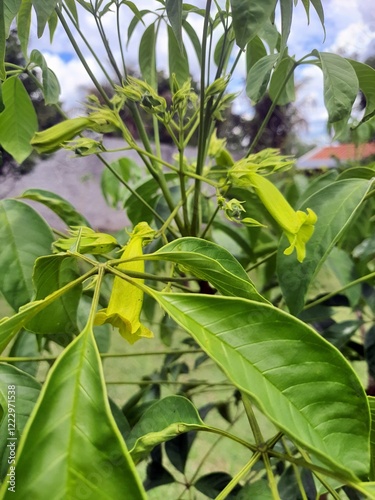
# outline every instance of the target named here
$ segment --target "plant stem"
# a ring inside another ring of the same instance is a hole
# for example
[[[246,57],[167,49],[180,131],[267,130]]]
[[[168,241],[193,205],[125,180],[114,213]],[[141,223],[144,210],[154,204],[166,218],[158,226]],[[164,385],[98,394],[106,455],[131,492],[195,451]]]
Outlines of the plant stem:
[[[178,355],[189,354],[201,354],[203,351],[200,349],[196,349],[192,350],[187,349],[185,350],[170,350],[156,351],[132,353],[100,353],[100,358],[116,358],[129,357],[148,356],[178,354]],[[29,357],[25,356],[11,357],[0,357],[0,362],[31,362],[52,361],[56,360],[58,356],[51,355],[49,356],[43,356]]]
[[[351,287],[361,283],[375,277],[375,271],[353,281],[339,289],[333,292],[327,294],[314,301],[309,303],[305,306],[303,310],[305,310],[313,307],[329,299],[342,292]]]
[[[251,144],[246,156],[247,158],[253,152],[255,147],[258,143],[277,105],[277,102],[283,91],[289,79],[298,65],[299,63],[295,62],[292,67],[287,74],[284,80],[280,86],[278,91],[258,131]]]
[[[199,176],[202,175],[204,161],[206,149],[206,143],[207,139],[206,132],[207,128],[205,122],[205,82],[206,60],[207,40],[208,30],[212,0],[207,0],[202,37],[202,59],[201,66],[200,89],[200,99],[199,122],[198,147],[198,152],[196,172]],[[193,236],[198,235],[200,215],[200,206],[201,184],[200,179],[196,179],[195,182],[193,204],[193,209],[191,227],[191,235]]]
[[[254,436],[255,442],[258,446],[264,446],[264,439],[260,429],[253,410],[252,405],[249,398],[245,393],[241,393],[244,406],[248,420]]]
[[[221,207],[217,206],[211,216],[205,228],[200,236],[200,238],[204,239],[209,229],[213,223],[216,216],[220,209],[220,208]]]
[[[259,266],[266,262],[275,255],[277,254],[277,250],[274,251],[250,267],[245,270],[248,272],[249,272],[253,270]]]
[[[251,469],[255,464],[261,457],[261,453],[257,451],[248,462],[233,478],[228,484],[221,492],[216,498],[215,500],[225,500],[230,493],[240,481]]]

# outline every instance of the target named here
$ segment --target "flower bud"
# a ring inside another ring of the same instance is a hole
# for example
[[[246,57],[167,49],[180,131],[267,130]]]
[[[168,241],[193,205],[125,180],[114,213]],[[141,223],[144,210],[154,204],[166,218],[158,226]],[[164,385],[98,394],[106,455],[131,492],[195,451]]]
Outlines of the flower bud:
[[[47,153],[51,153],[58,150],[61,146],[61,144],[72,139],[84,130],[91,127],[91,119],[87,117],[76,117],[78,118],[69,119],[55,125],[43,131],[35,133],[35,134],[30,143],[36,150],[40,154]]]

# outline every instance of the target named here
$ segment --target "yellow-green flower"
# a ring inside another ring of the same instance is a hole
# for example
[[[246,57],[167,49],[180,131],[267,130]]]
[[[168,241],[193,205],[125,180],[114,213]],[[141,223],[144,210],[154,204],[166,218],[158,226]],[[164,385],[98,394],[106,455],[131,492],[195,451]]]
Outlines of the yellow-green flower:
[[[72,226],[69,231],[71,238],[63,238],[56,240],[53,244],[54,249],[57,251],[67,251],[69,250],[76,251],[83,254],[87,253],[94,254],[103,254],[111,251],[120,246],[115,238],[111,234],[96,232],[90,228],[83,226]]]
[[[318,217],[312,209],[307,208],[307,213],[300,211],[295,211],[274,184],[265,177],[254,172],[248,172],[247,177],[251,185],[267,210],[280,226],[283,230],[289,241],[290,245],[283,253],[289,256],[295,248],[297,255],[297,259],[300,263],[305,259],[306,253],[306,244],[310,239],[314,231],[314,227]]]
[[[112,291],[109,303],[107,308],[99,311],[96,315],[95,324],[100,325],[105,323],[109,323],[118,328],[121,335],[131,344],[143,337],[148,338],[152,338],[153,334],[148,328],[141,324],[140,320],[140,316],[142,308],[144,292],[140,289],[122,278],[115,276]],[[122,255],[121,259],[129,259],[143,255],[142,246],[153,238],[155,233],[145,222],[140,222],[134,229]],[[135,261],[125,262],[119,265],[118,269],[123,272],[130,271],[144,273],[144,260]],[[144,279],[134,279],[134,282],[143,283]]]
[[[43,131],[35,133],[30,143],[39,154],[50,153],[57,151],[63,143],[72,139],[77,135],[92,125],[91,119],[87,117],[76,117],[78,118],[68,119],[49,128]]]
[[[252,187],[260,199],[267,210],[283,230],[291,246],[285,249],[284,254],[290,255],[295,248],[297,255],[297,259],[300,263],[305,259],[306,253],[306,245],[312,236],[317,217],[312,209],[307,208],[307,212],[299,211],[295,211],[274,184],[265,177],[269,173],[282,170],[290,167],[293,162],[289,156],[280,156],[277,150],[271,149],[267,149],[259,153],[254,154],[235,163],[230,170],[228,174],[228,178],[233,185],[237,187]],[[264,175],[257,173],[262,171]]]

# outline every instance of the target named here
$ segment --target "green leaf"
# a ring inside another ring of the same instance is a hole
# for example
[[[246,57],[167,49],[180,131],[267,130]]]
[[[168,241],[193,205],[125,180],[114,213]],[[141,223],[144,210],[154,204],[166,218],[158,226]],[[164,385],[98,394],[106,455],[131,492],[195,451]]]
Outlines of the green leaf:
[[[49,208],[65,222],[67,226],[83,226],[90,227],[89,223],[84,216],[77,212],[75,208],[66,200],[58,195],[52,192],[40,189],[36,189],[32,188],[25,191],[18,197],[22,199],[27,199],[39,202]]]
[[[197,410],[189,400],[180,396],[169,396],[157,402],[147,409],[128,436],[126,442],[133,460],[137,463],[148,455],[155,446],[161,443],[172,439],[182,433],[192,430],[205,430],[209,429],[200,418]]]
[[[168,46],[169,68],[169,75],[175,74],[178,83],[182,86],[184,82],[188,80],[190,76],[188,59],[186,51],[183,46],[181,50],[178,44],[173,30],[168,26]]]
[[[359,83],[359,87],[363,93],[366,99],[366,107],[364,117],[362,118],[362,122],[367,121],[375,115],[375,69],[368,65],[351,59],[346,59],[352,66],[357,76]]]
[[[87,274],[80,277],[76,280],[66,285],[62,288],[51,294],[43,300],[33,301],[21,307],[18,313],[10,317],[3,317],[0,321],[0,354],[12,339],[25,325],[29,321],[37,314],[74,287],[81,284],[87,277]]]
[[[201,66],[202,58],[202,54],[201,43],[199,38],[195,30],[187,20],[183,20],[183,24],[182,25],[188,36],[189,37],[192,44],[198,60],[200,66]]]
[[[139,49],[139,64],[142,76],[145,81],[150,85],[155,88],[156,82],[156,70],[155,53],[156,37],[155,32],[155,28],[154,24],[150,24],[146,29],[141,39]]]
[[[141,10],[140,12],[139,10],[139,15],[135,15],[132,19],[129,24],[127,36],[127,47],[128,47],[131,37],[135,29],[139,22],[142,22],[142,24],[146,24],[143,21],[142,17],[147,14],[151,12],[152,11],[146,10]]]
[[[270,79],[271,72],[279,56],[278,54],[272,54],[261,58],[253,65],[249,72],[247,76],[246,87],[246,92],[249,98],[255,103],[259,102],[259,101],[264,95],[267,89],[268,84]]]
[[[3,0],[4,4],[4,8],[5,28],[5,34],[7,38],[9,36],[9,32],[11,25],[19,10],[21,6],[22,0]]]
[[[54,11],[48,20],[48,24],[50,37],[49,36],[51,45],[53,42],[54,35],[58,24],[58,17],[56,11]]]
[[[22,52],[26,60],[28,59],[28,46],[30,31],[31,22],[32,0],[22,0],[22,3],[18,13],[17,20],[17,33],[20,43]]]
[[[246,69],[247,75],[251,69],[257,61],[266,56],[267,56],[267,52],[263,42],[262,41],[259,36],[255,36],[247,45],[246,50]]]
[[[3,100],[2,85],[1,79],[0,81],[0,112],[1,114],[3,110],[4,111],[5,108]]]
[[[8,364],[0,363],[0,405],[5,415],[15,415],[14,424],[14,440],[8,440],[9,434],[8,419],[4,417],[0,424],[0,479],[3,479],[9,466],[8,459],[12,460],[10,453],[10,449],[7,445],[15,441],[18,449],[18,442],[31,412],[37,400],[41,387],[40,383],[33,377],[17,368]],[[14,394],[9,392],[10,390],[14,390]],[[12,418],[9,423],[14,423]]]
[[[31,357],[31,358],[39,356],[40,352],[38,346],[36,336],[29,333],[25,331],[21,331],[17,337],[12,345],[11,349],[9,353],[9,357]],[[20,362],[15,362],[9,363],[32,376],[36,376],[38,369],[38,363],[31,361],[24,361]]]
[[[183,53],[182,28],[182,0],[166,0],[165,5],[168,18],[181,54]]]
[[[0,290],[10,305],[16,310],[31,299],[34,292],[32,282],[33,265],[36,259],[51,252],[51,246],[54,238],[50,229],[44,220],[29,206],[14,199],[4,199],[0,203]]]
[[[50,498],[85,498],[106,499],[118,497],[120,490],[122,497],[137,500],[146,498],[128,451],[112,416],[107,397],[102,366],[91,328],[87,327],[65,350],[50,370],[39,399],[29,420],[18,448],[16,464],[17,473],[22,480],[17,482],[16,494],[9,492],[5,482],[1,491],[4,499],[13,498],[18,499],[39,498],[41,492]]]
[[[65,0],[65,3],[66,5],[73,17],[78,26],[79,26],[79,21],[77,9],[75,0]]]
[[[149,222],[150,224],[154,217],[153,213],[145,205],[140,203],[139,199],[134,195],[130,195],[127,199],[124,205],[128,217],[134,226],[141,221]],[[144,180],[140,181],[134,190],[153,208],[155,207],[157,202],[160,197],[159,187],[154,178],[149,177]],[[167,174],[166,177],[167,180],[175,177],[174,174]]]
[[[5,109],[0,115],[0,145],[10,154],[11,154],[18,163],[22,163],[32,152],[32,148],[30,141],[38,127],[37,117],[33,105],[27,92],[20,80],[15,76],[6,80],[2,86]]]
[[[313,54],[319,58],[324,80],[324,100],[328,113],[330,123],[343,121],[346,123],[351,113],[352,107],[358,93],[359,88],[359,84],[357,76],[351,64],[344,58],[335,54],[320,52],[314,50]]]
[[[52,70],[48,68],[47,64],[42,54],[38,50],[34,49],[30,55],[30,62],[41,68],[42,72],[42,86],[44,98],[46,104],[57,104],[59,100],[60,92],[61,91],[59,83],[56,76]]]
[[[258,34],[258,33],[267,22],[274,11],[276,6],[277,0],[264,0],[261,2],[249,2],[249,0],[231,0],[233,22],[233,26],[235,33],[237,45],[242,49],[244,49],[247,43]]]
[[[42,36],[46,25],[49,19],[54,12],[56,7],[60,0],[31,0],[37,15],[37,35],[39,39]]]
[[[317,296],[326,294],[342,288],[359,277],[355,271],[355,266],[353,261],[350,257],[347,252],[335,246],[330,253],[312,282],[309,288],[307,297],[311,299]],[[357,284],[341,293],[348,298],[351,307],[356,307],[361,296],[361,285]]]
[[[280,0],[281,18],[281,34],[280,53],[283,54],[286,47],[290,32],[292,23],[293,11],[293,0]]]
[[[6,42],[5,20],[4,9],[4,2],[0,2],[0,80],[5,80],[6,76],[5,64]]]
[[[300,445],[307,449],[328,466],[349,478],[355,475],[367,476],[369,467],[369,410],[363,387],[351,367],[340,353],[308,326],[286,313],[268,305],[239,298],[185,294],[162,293],[153,291],[152,295],[172,318],[190,333],[193,338],[219,366],[228,378],[237,388],[246,393],[265,415],[281,430]]]
[[[269,92],[270,96],[273,101],[277,100],[277,105],[285,105],[295,100],[295,93],[294,72],[290,76],[289,73],[295,68],[295,61],[291,57],[287,56],[288,57],[283,58],[280,63],[276,68],[271,78]],[[280,96],[277,98],[280,89],[285,83],[285,86]],[[285,81],[288,76],[286,84]]]
[[[62,334],[66,335],[70,338],[79,332],[77,325],[77,311],[81,293],[81,286],[76,286],[60,297],[38,314],[29,322],[26,325],[27,330],[39,334]],[[64,255],[51,255],[38,258],[35,264],[33,279],[36,292],[35,300],[45,299],[49,295],[65,286],[79,277],[78,267],[74,258]]]
[[[101,187],[102,193],[106,201],[109,206],[116,209],[120,206],[123,207],[124,202],[129,195],[129,191],[109,169],[104,169],[101,178]],[[124,157],[114,161],[110,165],[112,168],[120,178],[127,182],[132,176],[132,180],[136,179],[139,168],[135,162],[129,158]]]
[[[321,22],[324,32],[324,39],[325,37],[325,32],[326,34],[325,26],[325,22],[324,11],[321,0],[310,0],[310,1],[314,8]]]
[[[181,238],[164,246],[156,252],[145,256],[146,260],[166,260],[174,262],[182,266],[200,279],[208,281],[224,295],[243,297],[249,299],[268,303],[268,301],[258,293],[254,285],[249,278],[246,272],[237,260],[228,251],[216,244],[199,238],[185,237],[187,238]]]
[[[368,396],[368,400],[370,409],[371,417],[371,431],[370,436],[371,456],[371,466],[370,479],[374,480],[375,476],[375,397]],[[374,488],[374,492],[375,494],[375,490]]]
[[[303,210],[308,207],[314,210],[318,217],[314,232],[306,247],[306,259],[298,265],[295,257],[283,255],[283,252],[287,245],[285,236],[282,238],[279,248],[277,260],[277,272],[284,297],[291,313],[298,314],[304,306],[304,298],[310,284],[333,247],[350,223],[361,205],[366,194],[371,187],[371,181],[357,179],[338,181],[320,190],[305,201],[300,208]]]

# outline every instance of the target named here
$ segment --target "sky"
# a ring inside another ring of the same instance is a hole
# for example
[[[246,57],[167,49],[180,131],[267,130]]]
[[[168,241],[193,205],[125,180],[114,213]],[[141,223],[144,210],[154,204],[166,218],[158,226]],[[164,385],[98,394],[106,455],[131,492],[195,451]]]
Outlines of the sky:
[[[288,45],[290,55],[295,55],[297,59],[315,49],[328,52],[333,52],[363,61],[370,55],[375,54],[375,15],[374,0],[322,0],[325,12],[326,39],[319,20],[312,6],[310,10],[310,22],[308,26],[306,15],[300,0],[294,10],[293,23]],[[36,23],[33,19],[32,35],[29,48],[36,48],[43,53],[49,66],[57,75],[61,85],[61,99],[65,109],[73,116],[82,112],[82,104],[85,94],[85,88],[91,86],[90,80],[70,45],[62,28],[58,26],[51,46],[47,31],[40,40],[36,38]],[[320,69],[310,65],[300,67],[296,77],[299,88],[296,102],[302,115],[307,121],[308,127],[303,133],[303,139],[310,142],[323,143],[328,141],[325,131],[327,114],[324,107],[322,91],[322,77]],[[106,56],[100,41],[93,18],[83,10],[80,14],[80,25],[95,52],[102,61],[106,62]],[[251,114],[250,103],[243,90],[246,76],[244,59],[238,66],[231,85],[231,90],[242,91],[236,102],[235,112]],[[139,23],[126,50],[125,56],[128,66],[136,69],[139,43],[144,27]],[[157,68],[168,73],[168,64],[167,39],[165,29],[160,29],[157,57]],[[106,15],[103,19],[107,37],[118,61],[120,57],[118,47],[114,16]],[[190,62],[190,71],[198,80],[199,66],[191,47],[187,45]],[[100,81],[104,80],[93,57],[87,50],[83,50],[87,62],[94,71]],[[155,0],[137,0],[136,4],[139,9],[146,8],[153,11],[161,5]],[[122,33],[125,40],[130,18],[129,11],[125,10],[121,23]],[[190,17],[199,37],[203,27],[202,18]],[[205,6],[205,0],[191,0],[189,2],[201,7]],[[152,20],[153,13],[146,19]]]

